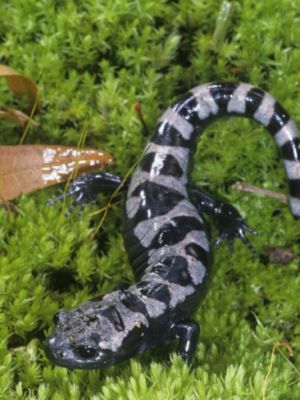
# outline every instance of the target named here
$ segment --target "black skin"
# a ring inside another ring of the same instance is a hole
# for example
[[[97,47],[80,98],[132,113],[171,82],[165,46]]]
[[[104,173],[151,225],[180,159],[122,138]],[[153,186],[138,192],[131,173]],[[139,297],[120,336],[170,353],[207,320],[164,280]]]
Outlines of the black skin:
[[[98,194],[102,193],[107,194],[111,194],[121,185],[123,180],[117,175],[105,172],[100,172],[98,173],[90,173],[79,177],[72,181],[67,191],[51,200],[48,204],[51,205],[58,201],[62,200],[66,197],[72,197],[72,203],[68,211],[69,215],[77,205],[84,205],[94,201]],[[121,189],[123,191],[127,190],[128,182],[124,182],[124,183]]]
[[[59,320],[54,335],[48,339],[48,353],[53,362],[66,367],[77,368],[99,368],[118,363],[146,350],[163,345],[177,339],[178,345],[177,352],[185,361],[190,362],[194,354],[199,335],[199,328],[189,317],[203,296],[210,273],[211,246],[202,219],[208,215],[213,219],[220,233],[217,244],[226,238],[232,247],[235,238],[239,238],[254,252],[245,232],[253,233],[239,213],[233,206],[198,189],[185,186],[184,176],[191,164],[186,148],[192,156],[196,139],[210,122],[227,115],[244,116],[259,122],[274,136],[284,158],[290,187],[292,213],[299,216],[299,178],[294,169],[299,163],[299,140],[296,129],[287,112],[271,97],[260,89],[238,83],[213,83],[195,88],[173,104],[162,117],[150,142],[151,149],[147,149],[132,182],[132,191],[127,198],[125,218],[127,234],[124,239],[132,269],[137,277],[143,273],[137,283],[122,291],[109,293],[99,302],[88,301],[73,310],[59,314]],[[72,207],[89,202],[95,198],[98,192],[121,192],[121,179],[113,174],[100,173],[87,175],[74,181],[66,195],[74,198]],[[186,216],[183,211],[176,215],[174,209],[182,200],[186,201],[186,189],[189,189],[189,199],[194,205]],[[159,178],[149,179],[145,173],[177,180],[161,186]],[[158,146],[171,146],[160,153],[155,150]],[[193,244],[193,231],[202,236]],[[191,256],[198,262],[194,267],[190,261]],[[195,206],[201,216],[195,215]],[[164,218],[155,220],[160,214]],[[183,301],[179,301],[182,292]],[[155,298],[159,303],[151,302]]]
[[[219,237],[216,244],[218,244],[225,239],[229,241],[231,248],[235,239],[240,238],[254,255],[257,254],[245,234],[247,232],[254,234],[255,232],[248,226],[235,207],[225,201],[210,195],[199,189],[194,187],[189,190],[193,202],[200,214],[204,214],[213,218],[219,232]],[[78,205],[82,206],[87,203],[93,201],[99,193],[112,193],[119,188],[121,192],[126,192],[128,185],[128,181],[124,182],[119,176],[109,173],[90,173],[74,180],[68,190],[65,194],[54,199],[51,203],[58,201],[65,196],[69,196],[73,198],[71,210]],[[178,339],[178,345],[177,352],[185,362],[190,363],[195,352],[199,337],[200,331],[198,325],[192,320],[188,319],[184,319],[173,323],[170,330],[170,340]],[[124,186],[120,187],[121,183]]]
[[[224,200],[209,194],[202,189],[194,187],[191,187],[189,191],[193,202],[200,214],[205,214],[213,218],[219,234],[216,244],[217,246],[224,240],[228,240],[231,249],[235,239],[240,238],[249,249],[255,257],[258,254],[245,234],[247,232],[253,234],[257,233],[248,226],[245,220],[234,206]],[[110,194],[117,190],[122,185],[120,192],[126,192],[129,184],[129,180],[125,181],[117,175],[110,173],[102,172],[104,173],[92,173],[85,175],[79,177],[72,182],[67,192],[55,198],[49,203],[50,205],[66,197],[72,197],[73,199],[68,214],[78,205],[82,206],[95,200],[99,193]]]
[[[190,364],[192,360],[195,353],[199,338],[200,334],[200,330],[197,324],[192,320],[187,319],[176,323],[171,329],[171,332],[178,341],[177,353],[186,363]]]
[[[198,188],[191,188],[191,194],[194,201],[193,202],[200,214],[206,214],[210,216],[214,219],[214,224],[217,228],[219,236],[215,244],[218,245],[224,240],[228,240],[231,251],[233,251],[233,243],[236,238],[240,238],[252,253],[254,257],[259,258],[258,254],[245,234],[245,232],[253,234],[258,234],[254,230],[250,228],[234,206],[224,200],[210,195]]]

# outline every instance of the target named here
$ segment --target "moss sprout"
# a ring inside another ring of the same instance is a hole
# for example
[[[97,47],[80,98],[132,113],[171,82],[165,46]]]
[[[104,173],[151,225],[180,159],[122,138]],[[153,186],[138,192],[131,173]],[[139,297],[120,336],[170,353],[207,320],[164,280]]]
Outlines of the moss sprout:
[[[291,249],[298,257],[285,265],[263,263],[253,258],[241,243],[236,243],[233,255],[224,243],[215,253],[215,272],[208,295],[195,317],[201,324],[201,341],[191,370],[173,353],[170,364],[168,349],[160,349],[103,371],[71,371],[51,365],[44,355],[42,342],[53,326],[52,317],[61,307],[70,308],[87,299],[109,291],[119,282],[132,277],[121,236],[122,202],[114,204],[97,235],[91,235],[100,217],[90,217],[94,208],[90,205],[81,215],[76,212],[69,217],[61,215],[62,204],[47,207],[47,201],[60,190],[54,188],[21,197],[15,201],[19,214],[10,214],[0,208],[0,399],[52,400],[75,399],[107,400],[114,399],[180,399],[193,400],[242,399],[299,400],[299,361],[300,338],[299,315],[299,258],[300,223],[294,221],[287,208],[273,199],[234,191],[231,184],[241,180],[272,190],[287,192],[283,167],[272,139],[255,123],[240,119],[219,121],[207,130],[195,154],[193,180],[212,192],[218,192],[234,203],[260,235],[253,239],[253,244],[262,253],[266,245]],[[299,126],[300,84],[300,34],[299,3],[295,1],[232,1],[223,28],[220,13],[225,4],[216,0],[198,1],[111,0],[97,1],[10,0],[0,2],[0,63],[8,65],[37,81],[41,92],[41,114],[36,117],[40,125],[29,130],[25,143],[50,143],[76,146],[83,130],[87,129],[86,145],[109,151],[115,158],[114,172],[124,175],[139,157],[146,142],[133,108],[135,102],[141,102],[147,123],[152,131],[158,117],[175,98],[193,86],[215,80],[248,81],[271,92],[288,110]],[[22,135],[22,130],[0,120],[1,144],[17,144]],[[287,341],[293,350],[292,357],[285,348],[276,349],[272,360],[273,344]],[[10,99],[6,92],[0,101],[7,106]],[[213,42],[217,24],[219,32],[217,46]],[[106,200],[101,196],[101,208]]]

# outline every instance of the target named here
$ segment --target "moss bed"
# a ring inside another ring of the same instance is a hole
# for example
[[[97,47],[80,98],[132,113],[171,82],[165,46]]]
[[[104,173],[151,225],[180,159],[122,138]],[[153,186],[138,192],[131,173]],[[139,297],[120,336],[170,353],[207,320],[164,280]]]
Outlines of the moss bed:
[[[131,399],[188,399],[229,399],[296,400],[300,398],[299,350],[300,346],[299,295],[300,221],[294,221],[287,207],[274,199],[236,191],[231,186],[237,181],[247,182],[263,188],[287,193],[282,162],[272,139],[257,123],[241,119],[219,121],[208,129],[197,149],[192,177],[197,184],[225,196],[236,205],[259,235],[251,239],[259,254],[264,254],[266,246],[288,248],[296,257],[285,265],[270,263],[267,257],[253,258],[245,246],[237,240],[233,255],[225,242],[215,252],[215,272],[208,295],[196,315],[196,319],[201,325],[201,341],[191,370],[172,352],[170,364],[170,349],[160,349],[106,370],[72,371],[51,365],[43,353],[42,343],[53,327],[52,316],[61,308],[72,308],[84,300],[109,291],[120,281],[133,278],[124,248],[120,226],[122,219],[122,202],[116,202],[97,235],[92,234],[100,217],[91,217],[92,206],[87,207],[81,216],[77,211],[69,217],[62,216],[60,202],[48,208],[47,201],[59,193],[59,188],[51,188],[18,198],[14,203],[19,212],[15,214],[0,210],[0,399]],[[87,131],[86,146],[108,150],[115,158],[114,172],[124,175],[139,157],[146,141],[132,106],[141,101],[148,128],[153,131],[157,119],[172,100],[192,87],[209,81],[224,80],[250,82],[270,92],[281,102],[300,126],[300,25],[299,0],[221,2],[214,0],[201,1],[107,0],[67,1],[39,0],[12,0],[0,3],[0,63],[8,65],[38,82],[41,92],[41,113],[35,117],[41,125],[28,131],[25,143],[76,145],[83,131]],[[23,131],[1,120],[1,144],[18,144]],[[1,80],[2,106],[10,106],[14,100]],[[282,342],[290,344],[293,356],[288,349]],[[100,197],[100,208],[107,199]]]

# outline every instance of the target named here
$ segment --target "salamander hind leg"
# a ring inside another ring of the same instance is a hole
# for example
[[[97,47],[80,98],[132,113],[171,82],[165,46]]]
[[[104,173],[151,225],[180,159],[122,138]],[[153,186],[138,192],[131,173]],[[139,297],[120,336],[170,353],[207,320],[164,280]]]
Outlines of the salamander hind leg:
[[[192,360],[196,350],[199,339],[200,334],[200,330],[198,326],[194,321],[189,319],[187,319],[174,323],[171,329],[171,332],[174,337],[178,339],[178,344],[177,353],[186,363],[190,364]]]
[[[233,249],[233,244],[235,239],[240,238],[255,257],[259,256],[257,252],[247,237],[246,233],[256,234],[256,232],[247,225],[246,221],[235,207],[222,199],[212,196],[204,191],[194,187],[191,192],[195,206],[201,214],[206,214],[212,217],[217,228],[219,235],[218,239],[216,241],[216,245],[218,245],[224,240],[228,240],[231,250]]]

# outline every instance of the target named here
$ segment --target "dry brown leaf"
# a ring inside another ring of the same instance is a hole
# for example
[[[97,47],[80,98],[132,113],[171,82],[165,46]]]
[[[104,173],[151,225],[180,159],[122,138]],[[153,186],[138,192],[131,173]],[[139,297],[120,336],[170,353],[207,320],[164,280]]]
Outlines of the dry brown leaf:
[[[296,258],[296,256],[293,252],[292,249],[281,247],[266,246],[264,250],[265,254],[269,257],[269,262],[280,265],[284,265],[287,264]]]
[[[39,106],[39,91],[38,87],[35,82],[31,79],[19,73],[12,68],[5,65],[0,64],[0,76],[5,78],[11,90],[16,94],[23,94],[27,95],[31,108],[37,110]]]
[[[31,122],[30,123],[35,126],[38,126],[39,124],[31,118],[28,115],[17,109],[11,108],[5,108],[1,110],[0,111],[0,118],[5,118],[10,120],[22,128],[24,128],[27,122]]]
[[[19,145],[15,146],[0,146],[0,201],[4,202],[12,199],[24,193],[27,193],[66,181],[75,174],[78,175],[87,172],[99,171],[102,166],[111,165],[113,161],[109,154],[99,150],[91,149],[84,149],[80,150],[75,147],[40,145]]]

